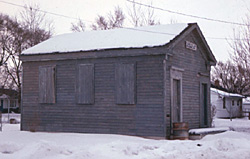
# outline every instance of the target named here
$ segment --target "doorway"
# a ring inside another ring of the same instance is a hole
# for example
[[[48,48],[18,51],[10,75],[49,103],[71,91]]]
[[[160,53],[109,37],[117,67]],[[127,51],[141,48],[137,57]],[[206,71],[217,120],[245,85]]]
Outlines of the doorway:
[[[206,83],[202,83],[201,86],[201,127],[208,127],[208,85]]]
[[[2,113],[3,109],[3,99],[1,99],[0,106],[0,110]]]
[[[173,123],[176,122],[181,122],[181,99],[180,94],[181,96],[180,84],[180,80],[176,79],[173,79]]]
[[[184,70],[184,69],[173,67],[172,66],[170,71],[171,83],[171,126],[171,132],[172,130],[172,124],[175,122],[182,122],[183,118],[182,107],[182,74]]]

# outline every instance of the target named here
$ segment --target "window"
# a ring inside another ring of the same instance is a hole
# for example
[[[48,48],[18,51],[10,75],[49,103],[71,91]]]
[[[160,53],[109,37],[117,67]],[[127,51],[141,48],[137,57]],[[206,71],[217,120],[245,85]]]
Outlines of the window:
[[[11,108],[15,108],[16,106],[16,100],[10,100],[10,106]]]
[[[55,103],[55,66],[40,66],[39,69],[39,103]]]
[[[77,103],[80,104],[93,104],[94,102],[94,64],[81,64],[78,66],[77,91]]]
[[[134,64],[128,63],[130,64],[117,64],[116,67],[115,77],[116,83],[116,103],[119,104],[135,104],[135,64]]]
[[[238,99],[237,102],[237,106],[241,106],[241,99]]]
[[[234,100],[232,100],[232,106],[234,106]]]
[[[226,100],[224,96],[223,99],[223,109],[226,109]]]

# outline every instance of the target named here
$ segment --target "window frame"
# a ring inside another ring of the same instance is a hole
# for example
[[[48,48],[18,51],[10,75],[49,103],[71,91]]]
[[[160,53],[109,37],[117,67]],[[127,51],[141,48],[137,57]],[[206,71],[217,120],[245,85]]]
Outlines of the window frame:
[[[226,109],[226,99],[227,98],[223,97],[223,109]]]

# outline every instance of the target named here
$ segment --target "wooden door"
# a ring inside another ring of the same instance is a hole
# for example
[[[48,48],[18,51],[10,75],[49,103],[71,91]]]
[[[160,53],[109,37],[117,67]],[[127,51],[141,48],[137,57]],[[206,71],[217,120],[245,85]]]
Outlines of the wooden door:
[[[201,88],[202,86],[201,91],[202,91],[201,94],[201,118],[202,118],[201,121],[202,122],[201,125],[203,127],[207,127],[208,125],[208,97],[207,88],[207,84],[203,83],[202,82]]]
[[[181,98],[180,94],[181,94],[180,84],[180,80],[174,79],[173,80],[173,122],[181,122]]]
[[[1,99],[0,106],[0,111],[4,110],[3,109],[3,99]]]

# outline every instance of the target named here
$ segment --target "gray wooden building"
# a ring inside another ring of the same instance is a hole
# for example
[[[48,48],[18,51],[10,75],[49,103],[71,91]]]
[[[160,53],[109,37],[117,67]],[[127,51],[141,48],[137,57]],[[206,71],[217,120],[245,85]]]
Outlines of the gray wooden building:
[[[209,127],[211,122],[210,113],[210,67],[216,64],[216,60],[211,51],[196,22],[191,24],[179,24],[161,25],[133,28],[125,28],[102,31],[93,31],[60,35],[39,44],[23,52],[20,57],[23,63],[23,76],[21,130],[33,131],[62,132],[101,133],[133,135],[151,137],[170,137],[173,122],[188,122],[190,128]]]

